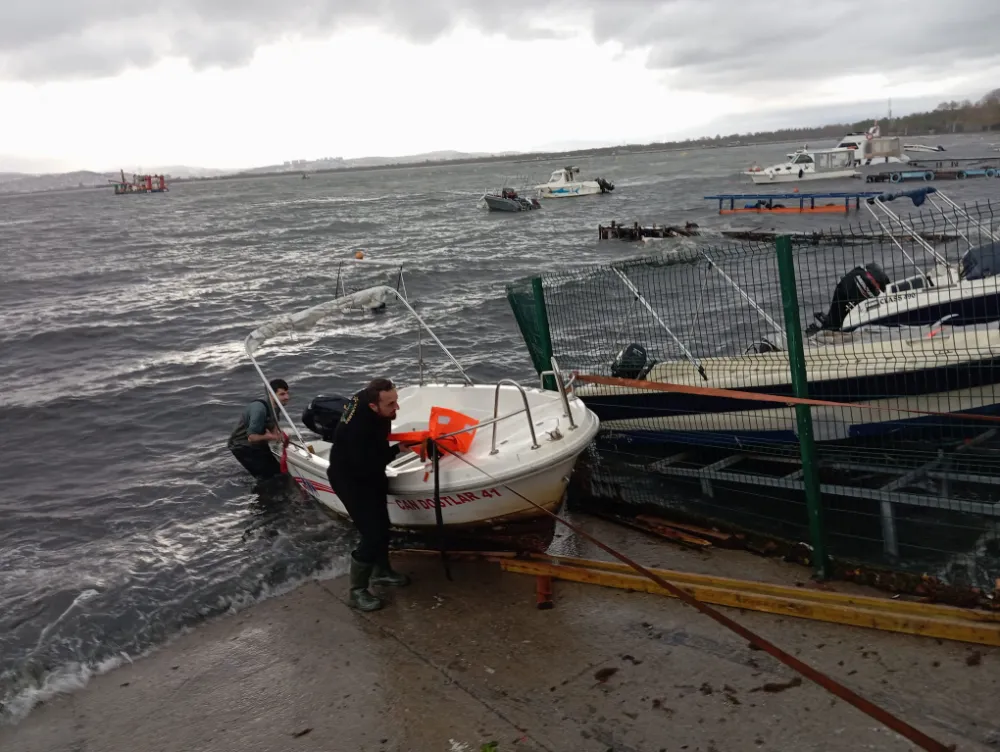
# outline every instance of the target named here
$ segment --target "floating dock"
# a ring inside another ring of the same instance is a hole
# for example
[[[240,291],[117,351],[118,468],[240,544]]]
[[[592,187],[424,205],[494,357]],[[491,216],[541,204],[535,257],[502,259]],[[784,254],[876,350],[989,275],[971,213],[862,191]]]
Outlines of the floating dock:
[[[915,236],[932,243],[943,243],[957,241],[960,237],[955,234],[922,232],[916,233],[867,233],[831,231],[787,231],[747,229],[745,230],[724,230],[721,234],[725,237],[737,240],[772,243],[780,236],[789,236],[793,245],[832,245],[844,247],[870,245],[874,243],[887,244],[896,241],[913,243]]]
[[[685,223],[684,227],[651,225],[647,227],[641,226],[636,222],[631,225],[625,225],[612,221],[609,226],[598,225],[599,240],[618,239],[628,241],[635,241],[647,238],[659,238],[690,237],[699,235],[697,224],[690,222]]]
[[[869,183],[886,182],[896,183],[909,181],[958,180],[981,177],[994,178],[1000,176],[1000,157],[986,157],[935,159],[911,159],[908,163],[866,168],[863,172],[864,180]]]
[[[765,194],[741,193],[737,194],[724,194],[705,196],[705,200],[719,200],[719,214],[752,213],[785,214],[820,213],[827,214],[832,213],[847,214],[852,208],[859,211],[861,200],[879,195],[879,192],[797,193]],[[795,205],[775,204],[774,201],[794,203]],[[737,206],[737,202],[753,202]],[[817,204],[817,200],[825,203]]]
[[[828,245],[843,246],[870,245],[874,243],[913,242],[916,236],[930,243],[943,243],[957,241],[960,237],[954,234],[921,232],[917,233],[868,233],[833,231],[804,231],[740,229],[720,231],[722,236],[736,240],[756,242],[773,242],[780,236],[789,236],[794,245]],[[613,221],[610,226],[598,225],[599,240],[617,239],[634,243],[649,238],[697,237],[701,235],[699,227],[696,223],[688,222],[683,227],[671,226],[642,226],[637,223],[625,225]],[[877,192],[857,195],[882,195]]]

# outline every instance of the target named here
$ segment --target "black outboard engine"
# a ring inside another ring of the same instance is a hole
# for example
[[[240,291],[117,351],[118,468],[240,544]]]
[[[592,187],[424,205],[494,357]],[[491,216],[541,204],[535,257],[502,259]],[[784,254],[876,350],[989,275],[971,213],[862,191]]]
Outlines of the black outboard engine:
[[[856,267],[842,277],[835,289],[830,308],[826,315],[818,313],[814,316],[820,323],[820,329],[839,330],[848,314],[858,303],[878,296],[891,281],[878,264],[872,262],[863,267]]]
[[[320,436],[324,441],[332,441],[335,429],[352,398],[336,396],[321,396],[314,397],[302,413],[302,421],[305,426]]]
[[[646,377],[657,361],[648,358],[647,349],[636,343],[631,343],[619,352],[611,366],[611,375],[616,378],[641,380]]]
[[[603,178],[599,177],[596,181],[601,189],[601,193],[606,193],[610,192],[614,190],[614,184],[611,183]]]

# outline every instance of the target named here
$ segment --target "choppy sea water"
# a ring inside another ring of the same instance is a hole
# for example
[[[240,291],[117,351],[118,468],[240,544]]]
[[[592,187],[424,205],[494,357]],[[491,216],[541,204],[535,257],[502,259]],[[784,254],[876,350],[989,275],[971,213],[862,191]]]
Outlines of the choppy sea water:
[[[341,573],[353,531],[296,493],[261,494],[224,447],[243,404],[260,394],[259,381],[243,350],[242,339],[261,321],[335,295],[338,276],[352,289],[371,282],[394,282],[395,265],[402,265],[407,291],[419,311],[474,378],[535,378],[504,294],[505,281],[649,251],[624,242],[597,242],[597,225],[616,221],[700,225],[706,233],[760,223],[718,216],[707,194],[757,190],[735,174],[752,161],[776,162],[792,147],[778,147],[659,153],[589,160],[579,165],[586,176],[602,176],[617,184],[611,195],[543,202],[542,211],[511,215],[487,213],[478,198],[504,175],[524,174],[541,183],[560,162],[506,163],[203,182],[177,183],[167,195],[121,196],[90,190],[0,198],[0,574],[0,719],[17,721],[47,694],[81,685],[89,675],[149,649],[199,621],[295,586],[306,577]],[[300,337],[261,354],[265,373],[290,381],[294,418],[316,393],[350,393],[375,374],[405,380],[415,375],[415,330],[402,316],[356,318],[317,337]],[[828,227],[830,218],[787,218],[788,228]],[[985,189],[980,180],[948,188],[957,200]],[[358,249],[379,265],[349,262]],[[863,190],[855,181],[836,189]],[[662,243],[660,251],[692,240]]]

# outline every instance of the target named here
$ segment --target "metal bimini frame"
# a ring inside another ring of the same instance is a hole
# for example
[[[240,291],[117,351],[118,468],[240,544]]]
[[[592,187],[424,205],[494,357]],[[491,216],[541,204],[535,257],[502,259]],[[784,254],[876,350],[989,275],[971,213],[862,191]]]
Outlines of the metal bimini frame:
[[[964,239],[970,249],[976,247],[958,225],[957,218],[962,218],[979,228],[981,232],[995,242],[999,239],[996,233],[969,214],[966,210],[933,186],[882,194],[866,199],[865,207],[882,229],[887,232],[892,242],[914,266],[927,281],[928,276],[904,248],[891,227],[887,227],[883,219],[872,207],[877,207],[884,216],[898,224],[900,229],[909,234],[913,241],[934,258],[946,269],[950,285],[957,282],[958,270],[913,228],[903,221],[900,216],[886,206],[886,202],[903,197],[910,198],[915,206],[920,207],[926,199],[941,215],[947,224],[954,228],[958,235]],[[955,216],[949,216],[949,212]]]
[[[369,266],[389,266],[398,267],[398,270],[395,281],[395,289],[402,292],[403,297],[408,297],[403,274],[403,265],[390,262],[367,259],[343,259],[338,266],[334,292],[337,297],[346,296],[350,294],[346,287],[343,277],[347,275],[343,274],[345,264],[359,263]]]
[[[641,293],[633,282],[619,269],[613,269],[614,273],[618,276],[633,295],[632,308],[637,303],[641,304],[676,343],[684,356],[698,371],[702,378],[707,381],[708,377],[700,361],[678,338]],[[780,336],[782,349],[787,347],[787,335],[784,328],[772,317],[725,272],[718,265],[705,251],[700,250],[696,253],[707,262],[709,269],[718,273],[750,306],[756,310],[767,323],[771,325]],[[543,376],[552,374],[552,372],[546,372]],[[616,339],[621,333],[617,332]]]
[[[296,314],[299,320],[307,319],[310,312],[314,312],[318,315],[313,324],[335,313],[342,313],[344,308],[335,306],[338,301],[349,302],[357,302],[364,293],[395,296],[418,322],[418,358],[420,358],[420,385],[423,386],[423,367],[421,343],[421,333],[424,329],[459,372],[467,385],[475,385],[474,381],[457,360],[410,304],[401,292],[384,285],[370,288],[345,296],[340,296],[331,301],[319,304]],[[255,348],[250,347],[254,340],[254,334],[260,330],[259,326],[245,338],[245,349],[267,392],[302,444],[306,443],[294,421],[290,417],[272,389],[262,369],[254,356]],[[284,331],[294,330],[294,320],[289,320],[290,327]]]
[[[342,313],[344,309],[335,305],[339,301],[357,302],[365,293],[395,296],[418,322],[418,356],[420,360],[420,386],[424,386],[423,375],[423,363],[420,354],[421,333],[424,329],[461,374],[466,386],[472,386],[476,383],[400,292],[387,286],[378,286],[337,298],[307,309],[296,314],[299,320],[308,320],[310,312],[317,312],[317,317],[311,323],[316,324],[328,315]],[[493,425],[491,454],[496,454],[496,423],[525,412],[532,439],[531,449],[539,448],[527,395],[523,387],[512,379],[503,379],[496,383],[493,418],[439,437],[446,438]],[[251,347],[259,327],[245,338],[245,349],[267,392],[282,415],[291,427],[302,446],[307,445],[298,428],[276,396],[254,355],[256,347]],[[522,397],[525,407],[502,416],[498,415],[500,387],[505,384],[516,386]],[[569,404],[568,391],[572,388],[573,378],[566,384],[554,356],[551,360],[553,370],[549,374],[554,375],[564,409],[564,416],[568,418],[570,431],[577,429]],[[294,330],[295,318],[287,321],[292,325],[284,330]]]

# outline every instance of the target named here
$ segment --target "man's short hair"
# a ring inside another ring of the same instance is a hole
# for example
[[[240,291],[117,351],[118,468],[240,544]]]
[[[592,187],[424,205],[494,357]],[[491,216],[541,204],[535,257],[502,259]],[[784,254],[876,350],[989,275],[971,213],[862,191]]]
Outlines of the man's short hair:
[[[362,392],[361,397],[365,404],[379,404],[379,396],[381,393],[395,389],[395,386],[391,380],[384,378],[376,378],[369,383]]]
[[[275,394],[280,389],[289,390],[287,382],[283,379],[278,378],[270,381],[269,384],[271,389]]]

